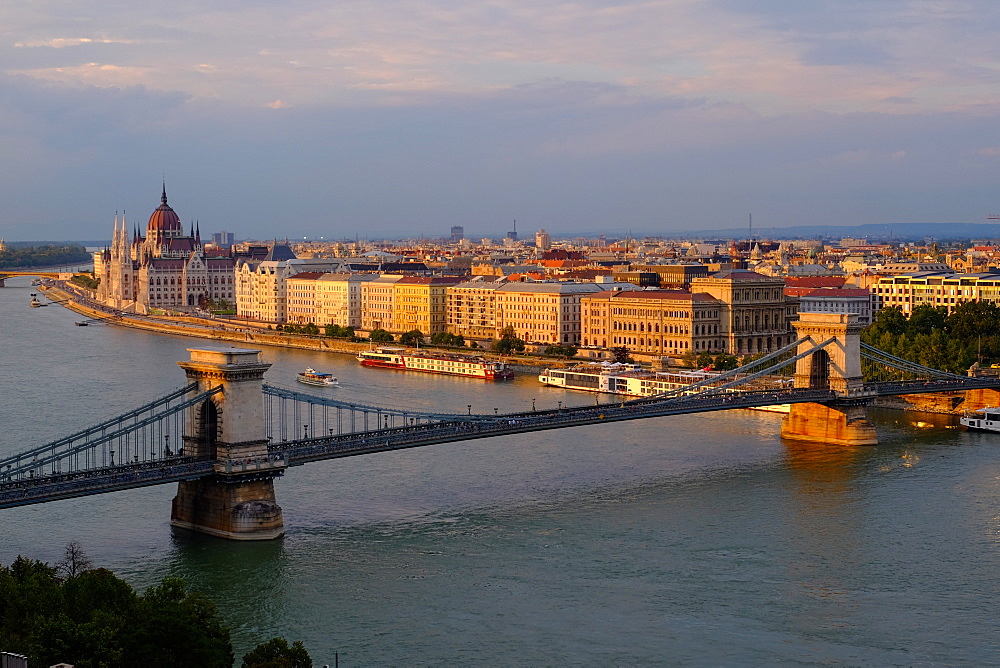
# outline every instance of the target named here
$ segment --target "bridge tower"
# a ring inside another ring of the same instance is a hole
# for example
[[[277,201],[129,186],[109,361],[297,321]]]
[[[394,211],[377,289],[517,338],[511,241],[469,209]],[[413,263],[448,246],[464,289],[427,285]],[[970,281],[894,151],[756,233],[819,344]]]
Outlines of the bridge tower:
[[[864,325],[854,313],[825,313],[801,312],[799,321],[793,323],[799,338],[810,336],[813,341],[800,344],[797,353],[805,352],[815,345],[833,338],[835,342],[812,354],[797,361],[794,379],[795,388],[832,389],[844,398],[836,403],[814,403],[792,404],[790,413],[783,420],[781,434],[783,438],[811,441],[842,445],[876,445],[878,441],[874,428],[867,420],[866,414],[860,350],[860,333]]]
[[[271,365],[260,360],[260,350],[237,348],[191,348],[189,361],[178,362],[190,380],[198,383],[198,393],[221,386],[222,390],[188,411],[183,439],[184,454],[207,456],[216,461],[214,476],[180,482],[172,506],[171,521],[173,525],[235,540],[264,540],[280,537],[284,532],[282,511],[276,502],[272,478],[282,475],[286,464],[269,456],[264,427],[262,393],[263,375]]]

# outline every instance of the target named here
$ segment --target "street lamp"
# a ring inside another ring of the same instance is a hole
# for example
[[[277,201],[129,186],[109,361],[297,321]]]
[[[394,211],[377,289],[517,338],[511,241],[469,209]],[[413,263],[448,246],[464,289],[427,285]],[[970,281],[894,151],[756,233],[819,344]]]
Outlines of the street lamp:
[[[535,406],[535,398],[533,398],[532,401],[532,409],[533,413],[536,409]]]
[[[471,416],[471,404],[469,405],[467,405],[468,411],[468,415]]]
[[[560,401],[558,401],[558,408],[559,412],[561,412],[562,404],[563,403],[560,399]]]
[[[308,430],[309,426],[306,424],[303,425],[304,434],[304,438],[307,439],[308,439]]]

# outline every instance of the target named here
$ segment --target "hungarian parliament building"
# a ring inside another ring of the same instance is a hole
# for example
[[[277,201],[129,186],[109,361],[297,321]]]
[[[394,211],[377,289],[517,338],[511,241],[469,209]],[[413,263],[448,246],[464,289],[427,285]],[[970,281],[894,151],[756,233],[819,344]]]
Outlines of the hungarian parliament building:
[[[208,302],[234,304],[234,277],[235,261],[225,249],[213,249],[208,253],[201,242],[200,231],[193,223],[189,234],[185,234],[180,218],[168,204],[164,185],[160,205],[152,212],[143,234],[137,227],[130,232],[124,214],[120,222],[116,213],[111,246],[94,254],[95,278],[99,279],[98,300],[118,310],[148,314],[151,309],[205,306]]]

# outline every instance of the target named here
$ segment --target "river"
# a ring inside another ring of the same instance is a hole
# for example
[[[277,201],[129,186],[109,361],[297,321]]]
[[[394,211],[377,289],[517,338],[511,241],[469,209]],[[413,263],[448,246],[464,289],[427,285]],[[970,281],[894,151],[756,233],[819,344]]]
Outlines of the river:
[[[18,554],[55,563],[69,541],[78,540],[96,565],[110,568],[141,590],[168,576],[180,576],[215,599],[232,630],[237,656],[274,635],[303,641],[318,667],[339,655],[340,665],[565,665],[736,664],[994,664],[1000,662],[996,636],[1000,620],[1000,436],[960,431],[949,417],[883,412],[872,414],[882,445],[856,449],[784,443],[778,438],[780,414],[733,411],[638,421],[451,444],[317,463],[292,469],[275,484],[288,531],[282,540],[239,544],[172,528],[168,525],[173,485],[0,511],[0,563],[9,564]],[[57,306],[30,309],[28,280],[10,279],[0,293],[0,455],[35,446],[122,412],[185,383],[177,361],[210,342],[101,325],[74,327],[75,314]],[[540,387],[530,375],[505,384],[360,368],[352,357],[266,348],[267,382],[292,387],[295,373],[308,366],[339,375],[341,386],[314,390],[373,404],[483,413],[594,402],[592,395]]]

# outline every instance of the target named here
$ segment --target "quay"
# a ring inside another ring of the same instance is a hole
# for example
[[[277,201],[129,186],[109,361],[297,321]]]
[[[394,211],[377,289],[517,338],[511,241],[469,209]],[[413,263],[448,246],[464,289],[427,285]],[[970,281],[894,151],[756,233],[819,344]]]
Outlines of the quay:
[[[90,320],[103,322],[107,324],[162,333],[206,339],[242,346],[251,345],[289,348],[355,356],[361,351],[369,349],[370,343],[270,331],[251,323],[178,316],[146,316],[123,313],[101,305],[91,303],[86,297],[68,288],[42,286],[43,292],[49,300],[85,316]],[[983,396],[977,391],[941,391],[922,394],[883,396],[872,399],[871,405],[883,409],[957,415],[1000,403],[991,399],[991,395]],[[538,357],[524,356],[504,359],[508,366],[517,373],[536,374],[542,369],[572,366],[573,362]],[[983,376],[998,376],[991,369],[978,372]]]
[[[90,303],[86,298],[66,288],[49,286],[42,293],[52,302],[63,306],[92,320],[112,325],[176,335],[207,339],[239,345],[266,346],[289,348],[356,356],[360,352],[369,349],[371,344],[367,342],[354,342],[341,339],[286,333],[263,329],[257,325],[224,319],[209,319],[179,316],[149,316],[126,313],[97,304]],[[508,356],[503,359],[508,367],[519,373],[537,373],[539,368],[552,367],[570,363],[544,358],[527,356],[512,358]],[[479,356],[490,357],[490,352],[476,351]]]

